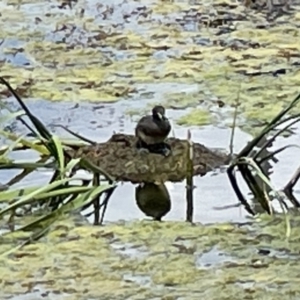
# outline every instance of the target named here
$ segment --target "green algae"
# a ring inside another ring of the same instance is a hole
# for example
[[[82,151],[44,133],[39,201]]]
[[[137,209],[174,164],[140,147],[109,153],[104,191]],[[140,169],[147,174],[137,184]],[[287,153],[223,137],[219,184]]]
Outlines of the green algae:
[[[163,92],[168,107],[179,109],[200,105],[199,110],[207,111],[208,116],[213,114],[208,107],[213,106],[216,98],[225,104],[218,110],[222,118],[232,118],[232,113],[228,108],[235,106],[238,92],[240,97],[239,115],[244,117],[237,121],[239,125],[249,131],[252,125],[261,125],[277,113],[298,91],[298,74],[297,65],[299,45],[294,41],[298,34],[299,12],[295,11],[292,15],[284,15],[272,21],[266,21],[264,12],[258,14],[250,9],[246,15],[243,6],[229,1],[218,0],[214,4],[215,10],[212,16],[207,2],[199,1],[196,6],[178,1],[168,2],[158,0],[145,2],[142,9],[137,2],[132,11],[127,9],[128,15],[132,15],[124,29],[119,30],[119,13],[123,6],[113,6],[113,11],[107,11],[110,17],[110,21],[99,20],[96,9],[90,9],[88,13],[80,13],[81,4],[77,4],[69,15],[62,10],[57,13],[52,12],[53,7],[37,0],[13,1],[1,4],[0,35],[2,39],[14,39],[20,42],[19,46],[4,44],[0,53],[1,58],[22,53],[29,61],[29,65],[13,65],[9,59],[1,62],[1,75],[9,77],[14,87],[18,87],[25,97],[53,100],[114,102],[125,98],[138,97],[142,94],[135,88],[139,84],[173,83],[198,84],[202,93],[185,95],[172,89]],[[230,7],[227,18],[231,16],[235,20],[224,27],[229,29],[227,33],[220,34],[220,27],[201,22],[207,17],[213,21],[224,18],[225,7]],[[188,111],[187,116],[178,120],[179,124],[202,125],[215,120],[199,114],[199,122],[196,115],[190,116]],[[203,20],[196,20],[191,12],[200,10]],[[72,36],[72,27],[81,33],[80,41]],[[200,23],[196,30],[185,29],[194,22]],[[33,16],[40,26],[31,25]],[[31,11],[26,5],[33,5],[36,10]],[[138,21],[138,27],[130,21]],[[277,76],[277,70],[285,70]],[[206,100],[202,108],[202,100]]]
[[[298,217],[291,218],[292,235],[288,241],[285,237],[285,221],[283,216],[273,217],[263,216],[244,225],[226,223],[210,225],[192,224],[177,222],[163,222],[143,221],[111,223],[101,227],[87,225],[75,226],[73,221],[67,220],[58,223],[50,234],[38,242],[24,247],[0,262],[0,269],[2,276],[0,297],[27,291],[28,286],[42,285],[45,290],[55,292],[59,295],[69,293],[70,299],[78,297],[100,299],[176,299],[180,297],[184,299],[199,299],[199,296],[216,299],[293,299],[299,297],[299,250],[296,246],[298,233]],[[214,248],[229,259],[219,262],[217,255],[209,267],[203,267],[196,262],[204,254],[209,252]],[[149,278],[149,282],[145,284],[140,283],[139,278]],[[265,241],[266,236],[272,241],[268,245]],[[262,249],[269,249],[271,253],[258,251]]]
[[[164,106],[168,108],[179,109],[183,109],[192,107],[196,107],[203,102],[206,98],[204,94],[199,90],[195,91],[197,92],[188,92],[170,93],[165,95],[166,100],[165,98]]]
[[[213,119],[209,112],[202,109],[194,109],[194,110],[187,114],[177,120],[177,123],[180,125],[191,125],[202,126],[206,125],[211,124]]]

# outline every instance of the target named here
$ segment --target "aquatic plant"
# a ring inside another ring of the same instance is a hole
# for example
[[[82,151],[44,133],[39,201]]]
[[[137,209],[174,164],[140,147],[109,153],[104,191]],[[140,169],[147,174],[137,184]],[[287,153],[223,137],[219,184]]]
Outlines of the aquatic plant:
[[[49,229],[53,223],[71,213],[72,212],[79,212],[94,203],[95,215],[95,224],[102,223],[108,200],[112,194],[117,185],[114,179],[99,167],[88,161],[84,158],[72,158],[68,156],[66,149],[71,146],[78,146],[78,141],[74,143],[69,142],[65,143],[49,131],[38,118],[33,115],[18,95],[4,78],[0,78],[0,82],[6,86],[21,106],[22,111],[15,113],[11,112],[5,116],[5,120],[9,120],[14,118],[23,123],[29,130],[34,139],[28,139],[23,136],[19,137],[15,134],[2,129],[0,134],[13,141],[10,145],[0,149],[0,170],[16,169],[21,171],[20,173],[4,185],[10,188],[1,193],[0,198],[0,202],[1,206],[0,215],[2,219],[8,216],[7,221],[13,231],[32,231],[31,235],[22,245],[26,244],[43,236]],[[42,169],[46,169],[52,172],[52,177],[45,185],[37,185],[20,188],[13,188],[15,184],[19,182],[34,171],[38,172]],[[23,150],[30,149],[36,152],[40,158],[34,162],[19,162],[10,158],[11,152]],[[15,229],[15,218],[31,215],[35,216],[34,220],[24,225],[19,228]],[[75,171],[82,168],[93,173],[93,179],[89,180],[75,176]],[[100,176],[105,178],[106,183],[100,183]],[[28,117],[32,125],[24,120],[24,115]],[[2,103],[2,108],[10,109]],[[100,204],[100,198],[103,194],[103,199]],[[2,237],[11,234],[6,232]],[[99,215],[102,208],[102,216]]]
[[[268,175],[264,170],[262,166],[264,162],[274,159],[275,155],[290,147],[298,147],[298,145],[287,145],[272,152],[266,156],[262,156],[263,151],[270,147],[277,137],[288,130],[295,124],[300,121],[300,113],[291,113],[293,108],[299,103],[300,99],[300,93],[293,101],[269,122],[254,139],[245,146],[231,163],[227,170],[228,175],[233,188],[239,200],[248,212],[253,215],[256,213],[246,199],[241,191],[236,179],[234,172],[236,168],[241,174],[254,197],[260,204],[264,211],[272,215],[273,212],[271,200],[276,199],[278,200],[284,212],[289,209],[285,199],[291,200],[290,201],[294,207],[299,208],[300,204],[297,199],[293,196],[292,190],[300,176],[300,169],[298,169],[295,174],[282,191],[277,191],[270,180]],[[256,146],[260,150],[255,150]]]

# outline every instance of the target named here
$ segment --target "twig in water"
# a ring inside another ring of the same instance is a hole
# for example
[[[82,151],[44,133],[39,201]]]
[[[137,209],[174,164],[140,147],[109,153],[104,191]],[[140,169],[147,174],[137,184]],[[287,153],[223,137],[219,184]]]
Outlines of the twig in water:
[[[100,217],[100,195],[99,195],[95,198],[94,203],[94,225],[99,225]],[[100,174],[98,173],[94,173],[93,180],[93,185],[98,186],[100,185]]]
[[[69,133],[79,139],[92,145],[96,145],[97,144],[96,142],[89,139],[77,133],[76,133],[73,131],[67,128],[66,126],[58,124],[59,125],[53,125],[54,127],[58,127],[62,128]]]
[[[226,210],[228,209],[241,207],[242,204],[239,202],[235,204],[223,205],[225,206],[218,206],[212,208],[215,210]]]
[[[240,104],[240,98],[241,84],[240,84],[237,97],[236,100],[234,113],[233,120],[232,129],[231,133],[229,149],[230,149],[230,154],[231,160],[233,157],[233,147],[234,137],[236,126],[237,116],[238,112],[238,108]]]
[[[191,222],[193,222],[193,209],[194,211],[193,202],[193,188],[194,190],[193,181],[193,144],[191,140],[191,133],[189,129],[188,131],[187,140],[188,144],[187,153],[187,166],[186,187],[186,198],[187,204],[186,217],[186,221]]]

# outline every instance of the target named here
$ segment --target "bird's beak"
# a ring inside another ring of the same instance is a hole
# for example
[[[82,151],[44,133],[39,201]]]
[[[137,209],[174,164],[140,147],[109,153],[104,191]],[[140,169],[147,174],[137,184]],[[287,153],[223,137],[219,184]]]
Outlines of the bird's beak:
[[[161,113],[157,113],[158,116],[161,121],[162,119],[163,121],[164,117]]]

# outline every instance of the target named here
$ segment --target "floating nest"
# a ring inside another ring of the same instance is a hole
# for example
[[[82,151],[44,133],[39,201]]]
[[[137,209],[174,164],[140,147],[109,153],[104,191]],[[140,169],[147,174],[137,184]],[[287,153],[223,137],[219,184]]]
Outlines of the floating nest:
[[[166,143],[171,147],[172,153],[166,157],[160,154],[150,153],[140,153],[136,147],[137,140],[135,136],[122,134],[114,134],[107,142],[86,146],[71,150],[66,151],[73,158],[77,158],[81,157],[89,160],[94,164],[100,167],[118,181],[129,181],[133,183],[150,182],[162,183],[167,181],[178,182],[186,179],[186,161],[188,146],[188,141],[175,138],[167,138]],[[193,161],[194,171],[194,175],[198,175],[203,176],[208,172],[225,164],[229,161],[228,155],[218,152],[209,149],[203,145],[198,143],[194,143],[194,157]]]

